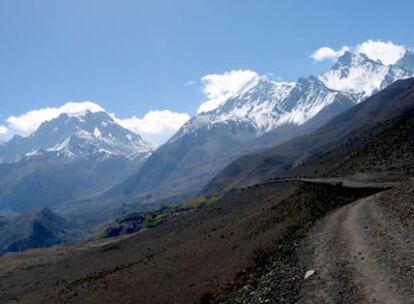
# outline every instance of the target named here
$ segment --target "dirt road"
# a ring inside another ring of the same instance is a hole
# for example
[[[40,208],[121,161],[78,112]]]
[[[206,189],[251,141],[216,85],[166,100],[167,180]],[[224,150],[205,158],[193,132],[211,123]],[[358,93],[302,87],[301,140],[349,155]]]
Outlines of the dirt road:
[[[282,182],[291,181],[312,183],[323,184],[334,185],[340,183],[345,187],[354,188],[390,188],[398,186],[401,183],[397,182],[369,182],[353,180],[348,179],[339,177],[329,177],[325,178],[280,178],[270,181],[275,183]]]
[[[275,248],[269,263],[249,273],[228,296],[221,296],[226,300],[215,302],[253,304],[265,303],[338,304],[372,304],[387,304],[414,303],[414,179],[400,184],[385,183],[363,184],[354,183],[339,179],[303,179],[290,179],[288,180],[312,183],[333,184],[340,183],[356,190],[361,187],[368,188],[372,187],[386,190],[357,200],[333,211],[315,223],[311,229],[300,233],[295,237]],[[287,180],[273,181],[277,183]],[[305,279],[307,273],[311,275]]]
[[[294,183],[280,184],[269,183],[239,191],[210,207],[166,223],[155,229],[103,244],[89,243],[30,251],[0,258],[0,303],[193,303],[216,288],[222,282],[227,282],[248,265],[249,257],[259,244],[270,244],[278,236],[275,256],[270,264],[264,264],[264,271],[246,272],[246,279],[235,293],[221,297],[217,303],[241,303],[245,304],[274,303],[414,303],[414,181],[373,195],[389,186],[378,184],[367,187],[340,187],[337,179],[296,179]],[[312,269],[316,273],[304,280],[304,274]],[[306,182],[296,190],[296,181]]]
[[[301,303],[414,303],[414,240],[412,230],[405,226],[394,217],[390,216],[385,204],[390,204],[382,193],[359,200],[334,212],[314,228],[305,242],[300,257],[304,265],[304,269],[315,270],[316,274],[305,281],[301,294]]]

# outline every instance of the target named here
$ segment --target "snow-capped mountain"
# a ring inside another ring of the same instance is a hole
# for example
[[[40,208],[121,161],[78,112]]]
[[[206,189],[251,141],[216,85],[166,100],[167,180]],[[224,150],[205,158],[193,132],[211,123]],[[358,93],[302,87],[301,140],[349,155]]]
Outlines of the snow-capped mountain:
[[[262,78],[251,89],[234,96],[229,99],[215,110],[197,115],[182,127],[170,141],[171,142],[177,140],[183,136],[195,132],[201,128],[211,128],[215,125],[227,125],[231,124],[241,126],[246,130],[250,130],[257,136],[262,135],[280,126],[288,124],[300,125],[312,118],[324,108],[335,102],[346,100],[349,104],[353,104],[358,101],[358,97],[347,92],[343,92],[328,88],[321,81],[311,75],[309,78],[301,78],[296,82],[289,83],[285,82],[274,82]]]
[[[402,58],[399,59],[395,64],[395,65],[404,69],[414,74],[414,52],[412,51],[406,51]]]
[[[77,115],[62,114],[55,119],[45,122],[33,133],[27,137],[16,136],[10,141],[0,145],[0,208],[8,208],[15,211],[20,212],[33,208],[44,208],[90,196],[106,190],[139,170],[142,164],[153,151],[153,146],[145,141],[138,135],[120,126],[105,112],[88,112]]]
[[[93,157],[107,158],[113,156],[122,156],[130,159],[147,157],[154,149],[152,145],[146,142],[138,135],[122,127],[118,124],[105,112],[97,112],[93,113],[88,111],[80,115],[75,115],[61,114],[58,118],[45,122],[33,133],[27,137],[16,136],[10,141],[0,146],[0,161],[5,162],[11,162],[44,154],[54,154],[59,157],[73,160],[88,157]]]
[[[276,82],[263,78],[259,78],[211,111],[198,114],[181,127],[173,137],[150,156],[138,173],[111,191],[110,195],[130,195],[136,197],[149,197],[153,200],[200,189],[204,185],[219,171],[231,161],[242,154],[262,150],[274,145],[314,130],[339,113],[358,103],[397,80],[412,77],[413,73],[400,61],[398,65],[385,65],[379,61],[370,60],[366,55],[345,52],[329,70],[317,77],[300,78],[296,83]],[[407,61],[412,62],[407,51]]]
[[[375,61],[369,58],[364,54],[354,54],[350,52],[345,52],[338,60],[336,64],[331,69],[319,76],[319,78],[327,87],[335,90],[348,92],[354,94],[359,97],[359,101],[366,98],[383,89],[393,82],[399,79],[404,79],[412,77],[413,73],[409,72],[410,68],[403,68],[404,65],[385,65],[380,61]]]
[[[256,131],[257,137],[285,124],[301,125],[314,117],[323,109],[340,100],[346,100],[355,104],[383,89],[396,80],[409,78],[414,75],[410,70],[414,68],[414,54],[407,51],[404,57],[395,65],[384,65],[379,61],[375,61],[362,54],[354,54],[346,51],[329,70],[317,77],[301,78],[296,82],[275,82],[262,78],[253,85],[232,97],[212,111],[198,114],[181,128],[170,141],[175,141],[182,136],[196,131],[200,128],[206,127],[210,128],[216,124],[225,124],[236,123],[240,125],[248,126]]]
[[[152,199],[164,198],[173,195],[178,195],[189,190],[196,191],[205,185],[213,176],[230,162],[242,154],[266,148],[298,135],[311,131],[333,115],[354,105],[358,101],[353,94],[333,90],[326,87],[320,80],[312,76],[308,78],[301,78],[295,83],[278,83],[262,78],[256,84],[234,96],[212,111],[198,114],[187,122],[169,141],[152,154],[144,164],[138,173],[116,188],[113,193],[125,195],[151,196]],[[258,145],[252,141],[283,127],[283,135],[275,136]],[[304,124],[317,116],[323,110],[333,105],[336,107],[326,111],[324,117],[308,127]],[[305,126],[297,129],[298,125]]]

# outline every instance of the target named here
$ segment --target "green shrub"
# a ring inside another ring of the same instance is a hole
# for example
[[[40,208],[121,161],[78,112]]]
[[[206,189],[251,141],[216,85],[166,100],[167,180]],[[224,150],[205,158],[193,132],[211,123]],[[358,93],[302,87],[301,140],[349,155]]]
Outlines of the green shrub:
[[[182,207],[188,209],[193,209],[208,206],[214,204],[220,200],[220,196],[219,193],[212,194],[214,195],[207,197],[201,196],[197,197],[186,202],[182,205]]]

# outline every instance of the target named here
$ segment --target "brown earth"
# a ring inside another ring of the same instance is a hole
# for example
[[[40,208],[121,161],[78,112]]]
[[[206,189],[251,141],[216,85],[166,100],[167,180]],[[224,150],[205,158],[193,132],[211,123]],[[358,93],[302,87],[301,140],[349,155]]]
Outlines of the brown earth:
[[[282,242],[286,236],[324,215],[328,211],[379,190],[377,189],[349,188],[335,185],[296,181],[288,181],[276,183],[266,183],[228,194],[222,200],[206,209],[199,210],[156,227],[130,236],[70,246],[60,246],[42,250],[33,250],[19,254],[7,255],[0,258],[0,303],[192,303],[200,301],[207,302],[211,297],[209,291],[225,287],[240,275],[240,271],[249,267],[260,261],[266,250]]]
[[[269,259],[258,269],[245,276],[245,280],[228,292],[217,296],[215,303],[363,303],[414,303],[414,239],[413,235],[414,225],[414,180],[393,189],[358,200],[333,212],[314,226],[311,230],[286,241],[283,248],[275,248]],[[306,280],[303,275],[309,270],[314,270],[315,274]]]
[[[287,183],[283,185],[265,185],[230,195],[210,208],[200,210],[131,236],[71,246],[54,247],[46,250],[33,250],[19,254],[7,255],[0,258],[0,303],[191,303],[196,301],[208,291],[223,282],[231,281],[238,271],[245,268],[251,261],[251,254],[255,247],[270,243],[283,237],[289,227],[294,224],[294,220],[287,219],[281,222],[272,221],[275,215],[271,208],[285,199],[294,192],[295,186]]]

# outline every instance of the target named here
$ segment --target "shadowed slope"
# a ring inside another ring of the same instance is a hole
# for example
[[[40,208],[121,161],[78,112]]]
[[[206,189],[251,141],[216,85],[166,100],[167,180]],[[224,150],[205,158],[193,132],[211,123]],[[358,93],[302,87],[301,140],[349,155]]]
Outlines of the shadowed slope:
[[[387,88],[334,118],[320,128],[308,135],[303,136],[277,146],[265,152],[241,157],[229,165],[212,180],[205,188],[205,192],[212,192],[264,181],[272,177],[283,175],[313,156],[326,152],[344,143],[350,138],[372,136],[372,133],[378,133],[384,127],[383,123],[397,117],[402,113],[414,107],[414,78],[395,82]]]

